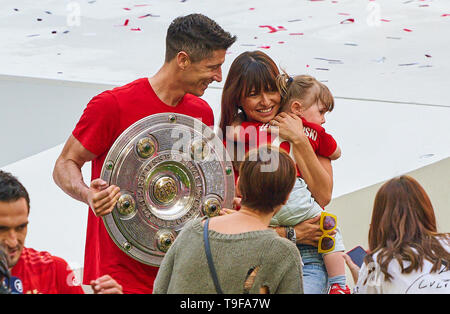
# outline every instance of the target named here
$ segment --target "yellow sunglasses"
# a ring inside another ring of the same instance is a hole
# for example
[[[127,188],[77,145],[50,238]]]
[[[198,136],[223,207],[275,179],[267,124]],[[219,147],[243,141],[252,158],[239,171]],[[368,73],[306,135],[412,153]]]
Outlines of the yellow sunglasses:
[[[335,246],[335,241],[334,237],[330,236],[329,233],[336,229],[337,225],[337,217],[334,215],[326,212],[322,212],[320,220],[320,228],[324,234],[319,238],[318,247],[318,253],[327,253],[333,250]]]

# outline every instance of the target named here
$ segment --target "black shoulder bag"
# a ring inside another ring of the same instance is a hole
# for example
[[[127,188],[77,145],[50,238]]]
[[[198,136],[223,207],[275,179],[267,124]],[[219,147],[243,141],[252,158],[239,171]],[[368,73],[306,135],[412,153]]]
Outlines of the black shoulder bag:
[[[220,286],[216,271],[214,265],[211,252],[210,249],[208,233],[209,219],[208,217],[205,221],[203,234],[204,236],[204,243],[205,251],[211,276],[213,280],[216,291],[219,294],[223,294],[223,292]]]

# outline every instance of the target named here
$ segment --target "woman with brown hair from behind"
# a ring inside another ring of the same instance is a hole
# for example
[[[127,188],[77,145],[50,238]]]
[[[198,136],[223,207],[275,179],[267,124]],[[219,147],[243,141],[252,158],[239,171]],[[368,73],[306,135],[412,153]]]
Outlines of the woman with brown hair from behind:
[[[270,219],[285,204],[294,185],[296,176],[295,163],[286,152],[270,146],[262,146],[247,153],[240,167],[240,173],[236,192],[242,198],[241,209],[235,213],[210,218],[206,217],[197,217],[186,224],[164,257],[155,282],[154,294],[212,294],[216,293],[239,294],[256,294],[260,293],[281,294],[303,293],[302,264],[300,253],[292,242],[279,236],[269,225]],[[206,248],[209,241],[210,251]]]
[[[361,270],[346,256],[347,263],[356,282],[355,293],[450,293],[450,233],[437,233],[435,214],[430,200],[426,192],[416,180],[409,176],[404,175],[390,180],[383,185],[376,194],[369,233],[369,253],[365,258]]]

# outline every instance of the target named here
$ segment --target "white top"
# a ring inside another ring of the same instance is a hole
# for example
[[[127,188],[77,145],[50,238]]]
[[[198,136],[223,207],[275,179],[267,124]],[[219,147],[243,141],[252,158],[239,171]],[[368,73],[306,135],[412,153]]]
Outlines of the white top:
[[[445,271],[443,266],[439,272],[431,273],[432,265],[428,260],[424,260],[423,270],[415,271],[408,274],[402,274],[399,263],[394,259],[389,265],[388,271],[393,277],[390,282],[384,280],[384,275],[381,271],[378,263],[374,262],[367,265],[364,262],[359,273],[359,278],[354,290],[354,294],[450,294],[450,270]],[[450,241],[440,241],[445,249],[450,253]],[[374,261],[379,253],[374,253]],[[369,280],[364,284],[366,278]]]

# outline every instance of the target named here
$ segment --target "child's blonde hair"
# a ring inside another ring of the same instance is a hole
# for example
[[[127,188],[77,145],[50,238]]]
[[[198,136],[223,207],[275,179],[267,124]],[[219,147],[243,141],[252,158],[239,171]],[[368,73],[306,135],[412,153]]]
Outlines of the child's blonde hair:
[[[334,108],[334,98],[328,87],[324,84],[320,82],[318,82],[318,83],[320,87],[319,99],[323,104],[328,112],[331,112]]]
[[[318,101],[321,101],[330,113],[334,107],[334,99],[327,86],[320,82],[310,75],[299,75],[292,77],[283,70],[283,73],[279,75],[276,80],[277,87],[281,96],[281,111],[286,111],[290,108],[288,106],[295,100],[300,100],[302,103],[305,109],[307,109]]]

